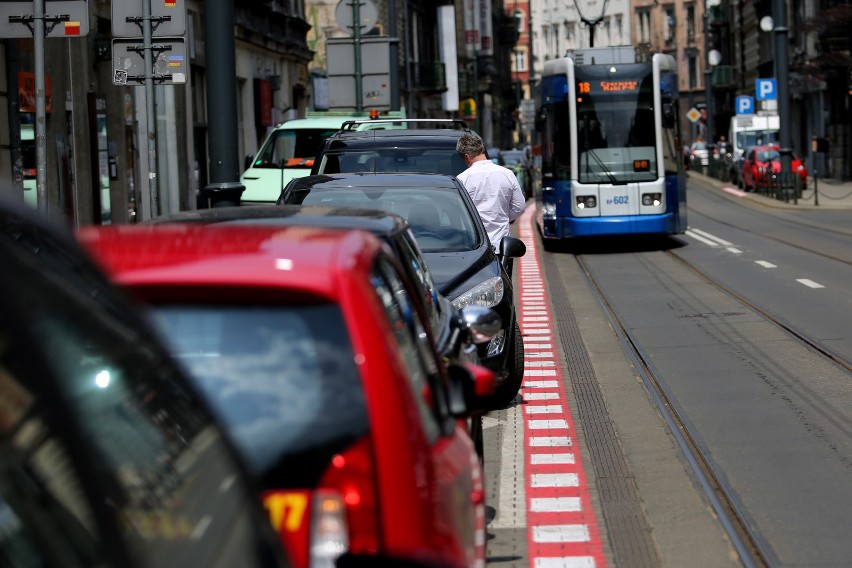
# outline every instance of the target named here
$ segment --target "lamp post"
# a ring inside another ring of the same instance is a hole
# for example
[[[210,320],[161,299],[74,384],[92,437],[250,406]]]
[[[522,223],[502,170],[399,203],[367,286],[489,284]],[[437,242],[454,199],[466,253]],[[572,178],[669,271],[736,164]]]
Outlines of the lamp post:
[[[703,20],[704,47],[705,57],[705,101],[706,123],[706,142],[709,148],[712,146],[714,138],[713,120],[714,110],[712,86],[712,68],[710,52],[709,21],[709,9],[714,6],[719,4],[721,0],[705,0]]]
[[[772,0],[772,17],[774,25],[774,58],[777,89],[780,136],[780,146],[779,150],[780,156],[781,180],[787,179],[791,170],[792,155],[790,123],[789,79],[788,60],[788,35],[786,5],[786,0]]]

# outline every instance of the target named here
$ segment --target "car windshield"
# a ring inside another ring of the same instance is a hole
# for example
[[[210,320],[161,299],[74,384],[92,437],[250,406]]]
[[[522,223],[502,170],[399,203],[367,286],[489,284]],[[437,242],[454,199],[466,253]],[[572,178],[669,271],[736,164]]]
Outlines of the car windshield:
[[[344,152],[329,151],[323,156],[318,173],[332,174],[337,173],[381,172],[394,173],[426,173],[458,176],[466,167],[462,159],[457,153],[453,144],[451,148],[427,148],[423,149],[405,148],[392,148],[384,150],[362,150],[348,149]]]
[[[407,220],[423,252],[452,252],[476,249],[480,245],[474,216],[455,187],[420,189],[401,189],[365,186],[345,187],[318,184],[308,188],[296,186],[285,193],[283,203],[294,204],[378,209],[399,215]]]
[[[502,153],[502,155],[506,166],[523,165],[525,161],[523,152],[519,151],[506,151]]]
[[[250,469],[261,478],[266,487],[310,486],[316,482],[332,457],[368,432],[368,417],[364,396],[342,314],[337,305],[307,306],[249,306],[161,305],[154,308],[156,325],[167,339],[173,353],[185,366],[214,411],[227,427]],[[296,463],[298,467],[284,467]]]
[[[762,150],[757,152],[757,161],[762,162],[780,161],[780,154],[778,150],[772,149],[767,150]]]
[[[336,132],[336,129],[319,128],[311,128],[309,129],[281,129],[274,132],[258,153],[252,166],[256,168],[269,168],[292,167],[309,168],[314,158],[320,149],[324,140]]]

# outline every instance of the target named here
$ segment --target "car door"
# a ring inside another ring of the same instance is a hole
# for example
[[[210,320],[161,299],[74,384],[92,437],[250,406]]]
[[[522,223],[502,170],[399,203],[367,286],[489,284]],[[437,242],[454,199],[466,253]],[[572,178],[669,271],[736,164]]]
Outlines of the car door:
[[[446,385],[440,357],[424,332],[426,324],[419,312],[414,307],[403,279],[392,263],[380,259],[377,264],[374,284],[395,332],[395,339],[406,370],[406,381],[419,407],[419,425],[427,438],[430,469],[429,501],[432,511],[435,546],[437,551],[451,556],[470,565],[478,558],[484,558],[484,549],[476,547],[478,530],[484,538],[484,498],[482,488],[482,475],[478,458],[464,423],[451,417],[448,412]]]
[[[0,556],[15,566],[116,566],[127,567],[210,566],[270,566],[282,553],[229,444],[176,365],[125,300],[97,273],[79,250],[40,225],[5,216],[0,209],[0,343]]]

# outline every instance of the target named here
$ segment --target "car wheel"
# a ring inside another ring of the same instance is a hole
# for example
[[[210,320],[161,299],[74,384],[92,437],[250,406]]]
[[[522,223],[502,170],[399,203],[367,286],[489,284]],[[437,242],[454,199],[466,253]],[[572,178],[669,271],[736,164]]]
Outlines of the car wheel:
[[[507,375],[504,381],[496,386],[492,399],[492,405],[489,405],[494,409],[506,408],[514,400],[520,389],[523,380],[524,368],[524,354],[523,339],[521,334],[519,325],[516,320],[514,325],[512,337],[509,346],[510,350],[507,356],[507,364],[506,362]]]

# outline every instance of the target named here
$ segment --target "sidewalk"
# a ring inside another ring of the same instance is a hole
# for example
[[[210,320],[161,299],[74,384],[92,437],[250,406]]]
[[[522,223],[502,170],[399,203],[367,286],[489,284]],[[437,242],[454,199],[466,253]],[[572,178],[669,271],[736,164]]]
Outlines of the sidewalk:
[[[787,202],[753,192],[746,192],[737,188],[728,181],[723,181],[703,174],[695,170],[688,170],[687,179],[696,179],[736,196],[751,200],[764,206],[789,209],[825,210],[852,209],[852,181],[841,182],[834,179],[820,179],[808,178],[808,189],[804,190],[795,204],[793,201]]]

